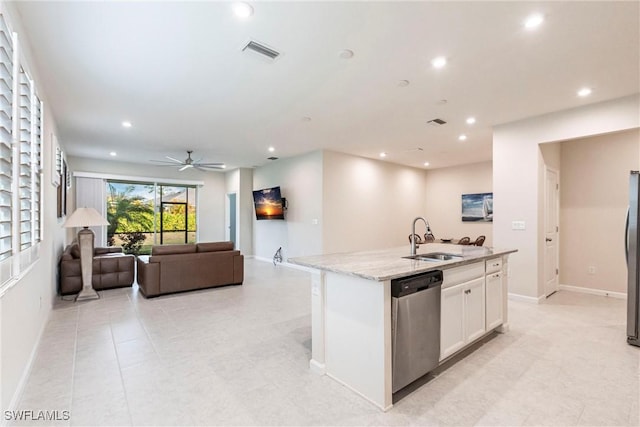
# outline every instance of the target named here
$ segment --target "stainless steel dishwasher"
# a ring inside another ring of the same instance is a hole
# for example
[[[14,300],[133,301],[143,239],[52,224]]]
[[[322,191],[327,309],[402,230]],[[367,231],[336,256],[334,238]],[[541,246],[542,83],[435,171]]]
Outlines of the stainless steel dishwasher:
[[[392,307],[392,389],[394,393],[422,376],[438,366],[440,351],[440,341],[441,287],[443,279],[442,271],[433,271],[415,276],[392,280],[391,285]]]

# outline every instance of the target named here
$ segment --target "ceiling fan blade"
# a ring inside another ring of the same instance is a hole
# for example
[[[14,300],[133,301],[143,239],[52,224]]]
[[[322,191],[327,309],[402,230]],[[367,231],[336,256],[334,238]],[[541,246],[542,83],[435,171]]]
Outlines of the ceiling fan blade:
[[[188,165],[185,165],[179,169],[180,172],[190,168],[194,167],[194,166],[190,164],[186,164]]]
[[[165,166],[163,165],[170,166],[176,166],[176,163],[167,161],[159,160],[149,160],[150,162],[159,163],[160,166]]]
[[[169,156],[166,156],[166,158],[175,162],[182,164],[184,163],[183,161],[173,158]]]
[[[223,164],[222,163],[215,165],[202,164],[194,165],[198,168],[202,170],[219,170],[224,169],[227,167]]]
[[[199,163],[198,161],[197,165],[202,166],[217,166],[224,165],[224,163],[223,162],[211,163]]]

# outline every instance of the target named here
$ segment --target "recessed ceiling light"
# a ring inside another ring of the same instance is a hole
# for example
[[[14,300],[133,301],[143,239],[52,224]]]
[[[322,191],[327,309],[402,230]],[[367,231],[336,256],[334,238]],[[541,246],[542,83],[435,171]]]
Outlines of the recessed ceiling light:
[[[447,64],[447,60],[446,57],[442,56],[440,56],[433,59],[432,59],[431,63],[434,68],[442,68]]]
[[[403,87],[405,87],[409,85],[411,83],[407,80],[401,80],[398,82],[398,86]]]
[[[465,141],[467,138],[468,137],[464,134],[462,134],[457,138],[461,141]]]
[[[275,148],[271,146],[271,147],[268,148],[269,153],[270,152],[274,152],[275,150]]]
[[[122,126],[126,128],[130,128],[132,127],[132,123],[128,121],[123,121],[122,124]]]
[[[109,153],[111,157],[112,156],[117,156],[117,153],[114,151],[113,151]]]
[[[587,87],[583,88],[581,88],[577,93],[578,96],[583,97],[589,96],[592,92],[592,89]]]
[[[541,25],[544,20],[544,16],[541,14],[537,13],[529,16],[525,21],[524,25],[526,29],[533,29]]]
[[[469,117],[466,119],[466,123],[470,125],[475,124],[476,122],[476,121],[475,117]]]
[[[426,167],[429,166],[429,162],[424,162],[424,166]]]
[[[436,102],[436,104],[440,106],[443,106],[447,104],[448,102],[448,100],[446,99],[442,99]]]
[[[232,8],[235,15],[239,18],[244,19],[248,18],[253,15],[254,10],[252,6],[247,3],[241,2],[237,2],[233,4]]]
[[[388,155],[387,154],[386,152],[382,152],[378,155],[382,158],[384,158]]]
[[[347,49],[344,49],[339,52],[339,57],[342,59],[349,59],[353,58],[354,54],[355,53],[351,50]]]

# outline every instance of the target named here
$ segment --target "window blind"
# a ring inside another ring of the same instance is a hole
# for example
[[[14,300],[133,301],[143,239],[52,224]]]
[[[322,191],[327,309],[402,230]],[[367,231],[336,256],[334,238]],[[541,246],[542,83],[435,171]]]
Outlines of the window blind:
[[[12,35],[7,28],[4,18],[0,16],[0,261],[11,256],[12,252],[12,204],[13,160],[12,146],[13,94],[13,48]]]
[[[39,242],[42,238],[42,214],[41,210],[42,190],[41,186],[42,174],[42,103],[37,95],[33,92],[33,104],[32,109],[33,113],[32,128],[32,152],[33,172],[32,176],[33,186],[33,194],[32,198],[33,206],[33,238],[34,242]]]
[[[20,231],[19,239],[20,245],[20,251],[28,248],[33,244],[32,227],[32,198],[33,194],[32,157],[32,83],[25,71],[21,68],[19,76],[19,143],[19,175]]]

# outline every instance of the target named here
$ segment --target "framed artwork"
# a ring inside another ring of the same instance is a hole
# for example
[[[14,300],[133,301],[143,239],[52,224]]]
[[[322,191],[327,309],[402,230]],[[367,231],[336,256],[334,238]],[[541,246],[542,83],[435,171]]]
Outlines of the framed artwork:
[[[52,132],[51,137],[51,169],[52,173],[51,180],[53,186],[56,187],[60,186],[62,179],[62,166],[63,154],[58,144],[57,138]]]
[[[462,222],[475,222],[479,221],[484,222],[493,222],[493,193],[478,193],[474,194],[462,194]]]
[[[62,169],[61,178],[63,180],[57,187],[57,217],[60,218],[65,217],[67,213],[66,209],[67,201],[67,188],[68,190],[67,182],[69,182],[70,184],[69,173],[66,162],[62,158]]]

